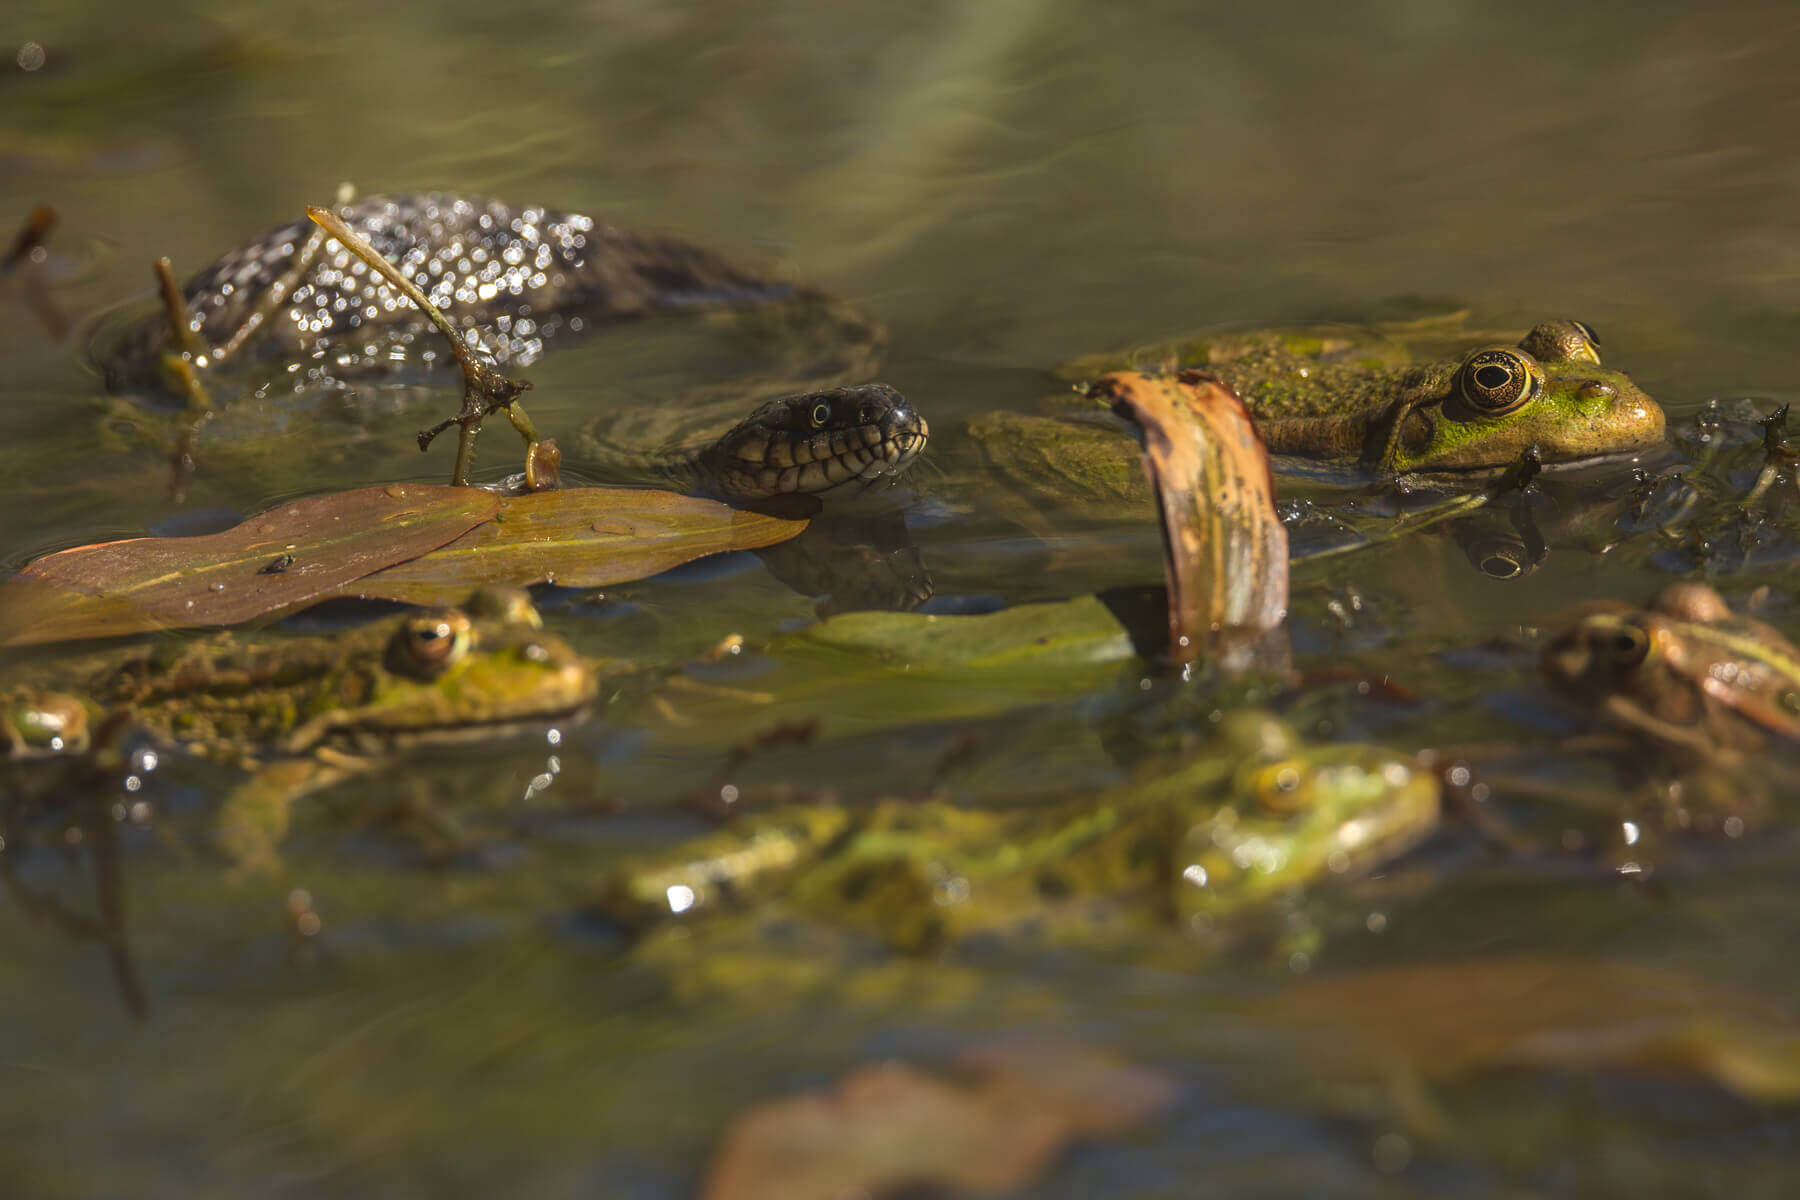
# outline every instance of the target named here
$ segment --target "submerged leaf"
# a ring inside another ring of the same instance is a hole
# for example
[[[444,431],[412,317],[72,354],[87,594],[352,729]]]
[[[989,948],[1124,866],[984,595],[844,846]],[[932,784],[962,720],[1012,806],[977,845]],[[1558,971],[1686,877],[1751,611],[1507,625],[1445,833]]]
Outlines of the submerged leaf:
[[[478,489],[419,484],[391,484],[299,500],[251,518],[223,532],[195,537],[146,537],[73,548],[35,560],[0,588],[0,644],[11,645],[122,635],[158,629],[227,626],[301,607],[360,577],[442,547],[495,514],[501,497]]]
[[[819,722],[817,736],[822,742],[913,722],[950,722],[989,716],[1031,704],[1052,703],[1113,683],[1136,657],[1131,636],[1100,600],[1090,596],[1055,604],[1026,605],[984,615],[933,615],[913,613],[857,613],[840,615],[774,641],[761,651],[737,655],[727,664],[703,664],[669,681],[682,692],[675,704],[685,725],[707,743],[750,736],[776,723]]]
[[[492,583],[522,586],[543,582],[579,587],[596,587],[645,578],[706,555],[765,547],[798,536],[807,523],[734,509],[714,501],[658,490],[623,488],[582,488],[535,493],[502,501],[497,516],[433,554],[345,584],[339,594],[416,603],[453,603],[475,586]]]
[[[1288,604],[1288,548],[1285,528],[1275,509],[1273,481],[1266,448],[1238,397],[1217,380],[1198,372],[1184,371],[1171,378],[1122,371],[1101,378],[1093,393],[1111,401],[1114,411],[1142,430],[1144,469],[1159,499],[1169,596],[1170,652],[1177,663],[1191,663],[1209,648],[1229,667],[1248,665],[1248,652],[1285,620]]]
[[[1343,1070],[1452,1079],[1508,1065],[1563,1070],[1601,1069],[1705,1078],[1752,1102],[1800,1103],[1800,1024],[1778,1004],[1675,972],[1631,964],[1530,958],[1507,958],[1404,966],[1351,973],[1307,983],[1264,1003],[1261,1014],[1283,1028],[1319,1034],[1307,1061],[1309,1071]]]
[[[912,1187],[951,1187],[980,1194],[1011,1192],[1038,1179],[1073,1140],[1120,1132],[1148,1118],[1172,1102],[1175,1086],[1165,1077],[1077,1045],[1021,1043],[973,1049],[958,1063],[970,1077],[965,1083],[944,1081],[900,1062],[858,1068],[829,1091],[769,1101],[740,1116],[727,1132],[702,1193],[704,1200],[734,1200],[778,1196],[793,1200],[829,1200],[856,1195],[880,1195]]]

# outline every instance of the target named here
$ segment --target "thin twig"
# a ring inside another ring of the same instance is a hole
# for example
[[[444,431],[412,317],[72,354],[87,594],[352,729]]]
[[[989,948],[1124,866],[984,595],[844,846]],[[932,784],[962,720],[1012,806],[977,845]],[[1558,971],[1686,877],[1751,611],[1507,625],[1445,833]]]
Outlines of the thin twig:
[[[210,395],[200,377],[200,369],[208,360],[205,346],[195,330],[181,289],[174,276],[170,259],[164,256],[155,262],[154,269],[175,349],[164,355],[163,365],[186,399],[176,446],[171,461],[170,498],[180,501],[195,465],[195,441],[198,430],[212,415],[213,407]]]
[[[419,434],[421,450],[427,449],[436,436],[455,424],[461,429],[452,483],[466,486],[473,460],[474,442],[483,420],[497,409],[506,408],[509,419],[530,447],[539,440],[536,430],[515,399],[532,384],[515,381],[479,362],[460,332],[411,280],[353,231],[335,212],[319,206],[307,206],[306,215],[412,301],[445,337],[463,372],[465,387],[463,407],[460,413]]]
[[[21,228],[5,257],[0,260],[0,276],[8,273],[44,245],[50,231],[57,222],[57,214],[50,206],[40,204],[35,207]]]

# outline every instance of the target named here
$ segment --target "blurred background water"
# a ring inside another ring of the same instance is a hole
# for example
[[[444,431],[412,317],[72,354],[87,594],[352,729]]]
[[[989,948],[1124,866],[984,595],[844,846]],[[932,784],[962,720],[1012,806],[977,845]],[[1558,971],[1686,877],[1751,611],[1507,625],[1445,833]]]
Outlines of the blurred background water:
[[[13,2],[0,17],[0,232],[44,202],[60,213],[50,265],[57,305],[75,315],[147,294],[156,255],[187,272],[353,182],[362,195],[437,188],[571,208],[771,262],[852,299],[890,324],[889,378],[947,432],[959,417],[1041,396],[1045,369],[1072,355],[1209,325],[1373,318],[1429,296],[1468,305],[1484,327],[1573,313],[1599,328],[1608,352],[1681,422],[1712,397],[1792,400],[1800,275],[1800,10],[1793,5],[1382,0],[1353,5],[991,0],[982,4],[603,0],[432,5]],[[1589,1124],[1560,1166],[1451,1155],[1391,1180],[1371,1167],[1368,1128],[1243,1097],[1202,1014],[1217,994],[1265,980],[1270,969],[907,966],[888,1001],[838,1009],[828,995],[723,1014],[679,1005],[566,920],[568,897],[495,882],[302,851],[291,879],[232,883],[141,845],[133,913],[156,1007],[143,1028],[123,1017],[100,954],[1,904],[0,1165],[24,1195],[680,1195],[733,1107],[825,1078],[870,1055],[934,1052],[983,1027],[1081,1028],[1175,1064],[1189,1087],[1180,1116],[1128,1149],[1094,1150],[1034,1195],[1525,1194],[1633,1187],[1701,1195],[1734,1152],[1763,1171],[1725,1176],[1772,1196],[1796,1127],[1768,1114],[1684,1118],[1652,1100],[1526,1093]],[[74,336],[49,338],[10,279],[0,294],[0,419],[5,431],[0,560],[147,529],[200,508],[243,513],[296,493],[448,473],[448,447],[424,461],[404,436],[340,462],[299,459],[250,483],[201,480],[181,505],[148,484],[163,468],[88,476],[97,381]],[[1426,959],[1456,948],[1628,950],[1775,990],[1798,982],[1773,956],[1796,932],[1782,899],[1796,860],[1777,854],[1730,882],[1709,876],[1690,906],[1659,910],[1595,885],[1519,878],[1465,885],[1466,915],[1423,920],[1406,953]],[[1368,575],[1448,643],[1469,644],[1581,594],[1642,595],[1655,572],[1585,561],[1514,591],[1442,581],[1438,551],[1410,549]],[[548,427],[655,393],[626,332],[561,351],[534,368],[533,415]],[[325,967],[297,975],[285,961],[281,898],[300,882],[350,916]],[[693,766],[673,751],[643,761],[594,733],[585,752],[651,791],[675,790]],[[1421,668],[1465,727],[1482,721],[1481,680],[1439,660]],[[734,620],[678,615],[714,582],[705,575],[636,594],[674,624]],[[1016,776],[1079,717],[1078,698],[1024,728]],[[773,624],[808,614],[759,575],[742,610]],[[490,764],[495,789],[512,792],[540,768],[536,747]],[[630,839],[611,825],[533,851],[579,873],[583,838]],[[1506,1082],[1463,1102],[1479,1123],[1520,1102]],[[902,736],[856,748],[912,770]],[[844,784],[868,767],[847,751],[821,775]],[[205,778],[163,798],[174,808],[203,803]]]

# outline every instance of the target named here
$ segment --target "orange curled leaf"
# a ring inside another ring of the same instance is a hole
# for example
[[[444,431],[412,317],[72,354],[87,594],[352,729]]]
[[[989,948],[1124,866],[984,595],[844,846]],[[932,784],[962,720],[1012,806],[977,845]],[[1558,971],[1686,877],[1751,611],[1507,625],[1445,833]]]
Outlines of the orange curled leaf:
[[[1158,497],[1169,599],[1170,649],[1175,662],[1186,665],[1210,649],[1230,669],[1247,665],[1250,650],[1284,621],[1288,604],[1288,551],[1286,531],[1275,509],[1273,480],[1266,448],[1238,397],[1218,380],[1194,370],[1171,376],[1150,376],[1135,372],[1116,372],[1100,378],[1093,391],[1140,430],[1145,472]]]

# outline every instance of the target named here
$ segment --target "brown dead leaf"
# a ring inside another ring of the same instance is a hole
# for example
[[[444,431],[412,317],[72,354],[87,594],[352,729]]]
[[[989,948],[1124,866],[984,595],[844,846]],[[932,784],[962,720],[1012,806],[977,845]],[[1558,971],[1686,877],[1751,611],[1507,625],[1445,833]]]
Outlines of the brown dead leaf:
[[[1273,481],[1267,452],[1239,398],[1220,382],[1199,372],[1185,371],[1171,377],[1120,371],[1100,378],[1093,393],[1110,401],[1114,410],[1141,430],[1144,469],[1159,500],[1169,597],[1170,653],[1183,666],[1210,650],[1230,669],[1248,666],[1251,649],[1284,622],[1288,605],[1288,552],[1286,530],[1275,510]]]
[[[1173,1100],[1175,1086],[1165,1077],[1082,1046],[1020,1042],[973,1049],[958,1060],[967,1080],[953,1083],[902,1063],[881,1063],[855,1070],[831,1090],[774,1100],[757,1106],[733,1122],[721,1143],[702,1193],[703,1200],[833,1200],[852,1195],[875,1195],[909,1186],[938,1186],[985,1194],[1012,1192],[1040,1177],[1073,1140],[1119,1132],[1153,1115]]]
[[[417,603],[453,603],[475,586],[491,583],[521,586],[544,582],[580,587],[596,587],[645,578],[708,554],[764,547],[796,536],[807,523],[733,509],[714,501],[649,489],[583,488],[535,493],[503,500],[496,517],[433,554],[346,584],[339,594]]]
[[[0,644],[13,645],[122,635],[158,629],[224,626],[297,609],[360,577],[433,551],[492,517],[500,507],[500,497],[478,489],[419,484],[390,484],[300,500],[260,514],[220,533],[194,537],[138,538],[74,548],[37,559],[0,588]]]

